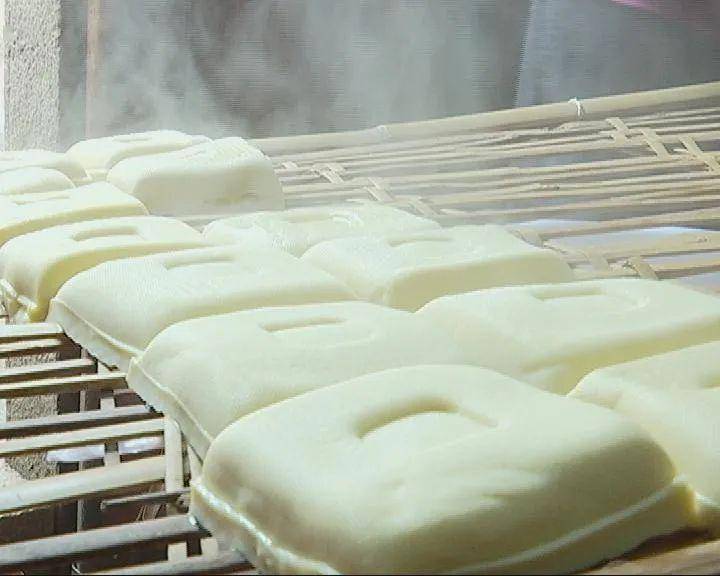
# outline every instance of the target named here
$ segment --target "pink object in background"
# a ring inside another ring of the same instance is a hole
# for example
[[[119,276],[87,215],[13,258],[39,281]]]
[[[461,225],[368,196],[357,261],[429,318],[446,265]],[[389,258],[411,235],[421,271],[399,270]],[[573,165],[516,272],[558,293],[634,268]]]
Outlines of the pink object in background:
[[[616,3],[643,10],[650,11],[657,11],[652,0],[611,0]]]
[[[691,23],[701,28],[707,28],[712,29],[711,23],[714,22],[719,10],[717,5],[713,6],[716,3],[711,0],[610,0],[614,3],[640,10],[653,13],[665,18],[683,21]]]

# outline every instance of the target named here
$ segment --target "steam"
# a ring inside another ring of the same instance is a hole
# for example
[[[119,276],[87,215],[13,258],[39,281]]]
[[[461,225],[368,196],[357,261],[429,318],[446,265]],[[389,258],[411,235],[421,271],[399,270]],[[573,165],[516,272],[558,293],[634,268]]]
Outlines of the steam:
[[[125,0],[104,2],[104,40],[99,103],[93,108],[103,134],[163,128],[174,128],[215,137],[237,134],[253,137],[363,128],[385,123],[466,113],[513,105],[512,81],[496,82],[514,73],[522,34],[510,17],[527,2],[510,0],[504,2],[381,0],[272,0],[220,1]],[[497,53],[497,45],[508,46],[507,52]]]

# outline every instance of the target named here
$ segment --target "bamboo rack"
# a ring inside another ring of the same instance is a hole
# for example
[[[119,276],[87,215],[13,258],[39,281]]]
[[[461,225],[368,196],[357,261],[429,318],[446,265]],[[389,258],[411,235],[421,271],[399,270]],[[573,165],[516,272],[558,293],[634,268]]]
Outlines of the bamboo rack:
[[[559,251],[584,278],[637,276],[685,282],[704,290],[720,291],[720,82],[703,85],[374,128],[366,131],[267,139],[254,142],[269,154],[283,183],[288,208],[351,202],[380,202],[437,220],[441,224],[500,223],[534,244]],[[0,327],[0,359],[10,364],[0,371],[0,400],[58,395],[59,414],[0,424],[0,459],[85,446],[104,446],[101,457],[77,467],[61,466],[60,474],[0,489],[0,522],[9,522],[40,510],[48,510],[66,533],[39,538],[28,537],[0,547],[0,571],[22,571],[37,567],[85,573],[160,574],[252,573],[252,567],[236,552],[219,550],[213,538],[187,516],[188,480],[199,473],[201,465],[174,422],[144,405],[127,387],[123,373],[106,370],[51,323]],[[660,539],[591,572],[597,574],[720,573],[720,542],[704,534],[686,533]],[[160,438],[156,447],[130,456],[119,449],[121,443],[136,438]]]

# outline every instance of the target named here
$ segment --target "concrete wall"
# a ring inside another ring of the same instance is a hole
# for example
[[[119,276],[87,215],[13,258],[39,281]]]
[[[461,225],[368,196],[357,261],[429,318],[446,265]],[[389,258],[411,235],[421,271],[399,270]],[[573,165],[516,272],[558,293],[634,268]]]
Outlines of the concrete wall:
[[[0,58],[0,147],[7,149],[40,148],[63,149],[84,136],[85,67],[86,49],[85,17],[87,9],[87,0],[0,0],[0,44],[2,48]]]
[[[59,123],[60,23],[60,0],[4,0],[3,59],[3,144],[6,149],[15,149],[35,147],[53,148],[57,144]]]

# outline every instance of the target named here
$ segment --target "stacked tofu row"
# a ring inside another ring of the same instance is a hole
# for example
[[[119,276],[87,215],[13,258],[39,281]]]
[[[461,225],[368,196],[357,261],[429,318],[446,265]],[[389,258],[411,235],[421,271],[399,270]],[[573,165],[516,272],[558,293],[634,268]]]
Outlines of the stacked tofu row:
[[[13,206],[0,214],[0,283],[4,305],[15,321],[52,320],[105,364],[126,370],[129,387],[179,423],[192,448],[204,459],[202,478],[194,483],[191,510],[225,545],[243,550],[262,571],[285,573],[510,573],[574,571],[616,556],[653,537],[688,527],[718,529],[720,523],[720,299],[673,284],[641,280],[575,281],[571,269],[553,252],[528,245],[498,226],[449,227],[385,206],[364,204],[250,213],[214,221],[200,233],[174,219],[146,215],[154,197],[198,207],[207,190],[243,190],[224,169],[235,162],[203,163],[204,153],[180,155],[188,166],[169,168],[164,159],[178,152],[161,152],[136,136],[80,143],[51,165],[23,166],[0,174],[0,187]],[[257,200],[277,197],[276,179],[263,156],[263,178],[251,194]],[[13,198],[54,193],[27,213]],[[51,180],[68,186],[27,190],[30,183]],[[184,136],[187,150],[214,144]],[[101,182],[74,188],[87,175]]]
[[[284,206],[281,186],[269,159],[243,139],[235,137],[216,140],[166,130],[88,140],[74,145],[65,153],[36,150],[0,153],[0,246],[3,252],[0,287],[7,312],[14,321],[40,321],[47,313],[47,302],[69,276],[108,259],[207,245],[205,238],[181,222],[167,217],[227,214],[262,208],[280,209]]]
[[[240,137],[233,137],[214,140],[199,136],[191,136],[175,131],[158,131],[89,140],[77,143],[64,153],[41,150],[30,150],[0,153],[0,189],[3,196],[71,190],[79,197],[93,190],[122,191],[143,203],[151,214],[164,216],[215,215],[262,209],[278,209],[284,206],[281,187],[268,157]],[[102,182],[104,186],[84,187]]]

